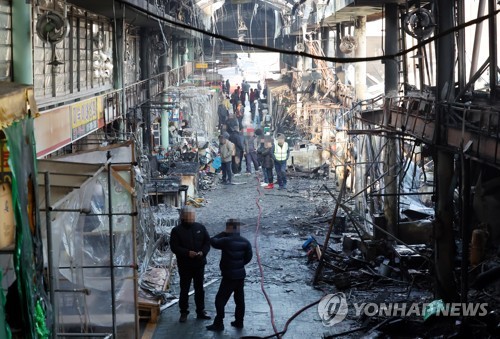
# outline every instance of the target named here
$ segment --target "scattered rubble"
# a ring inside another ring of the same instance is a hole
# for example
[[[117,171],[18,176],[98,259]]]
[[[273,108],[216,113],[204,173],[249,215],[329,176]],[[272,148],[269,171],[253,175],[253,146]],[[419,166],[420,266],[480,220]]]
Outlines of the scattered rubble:
[[[311,275],[310,283],[322,260],[322,266],[316,286],[331,293],[341,293],[351,303],[365,304],[372,303],[386,304],[399,303],[423,305],[428,303],[435,306],[425,309],[425,314],[417,314],[410,316],[396,316],[380,313],[369,316],[357,314],[355,309],[350,309],[346,316],[351,328],[326,337],[378,338],[386,336],[393,337],[414,337],[416,332],[423,337],[434,336],[451,337],[467,330],[474,337],[495,334],[500,315],[491,312],[500,302],[494,298],[500,278],[500,263],[480,261],[489,257],[481,251],[480,240],[476,239],[477,251],[472,250],[476,267],[469,272],[473,289],[468,293],[469,301],[488,302],[488,317],[465,319],[438,316],[435,305],[441,305],[433,293],[435,285],[432,242],[433,238],[433,211],[417,198],[406,197],[405,209],[400,211],[399,236],[395,237],[386,231],[380,216],[360,213],[354,206],[355,202],[352,196],[343,199],[334,180],[330,180],[331,166],[326,162],[318,166],[306,166],[298,162],[289,167],[289,175],[294,183],[287,192],[265,192],[266,197],[284,197],[276,200],[273,218],[264,216],[262,230],[269,239],[287,239],[288,244],[294,241],[302,244],[302,254],[291,253],[289,249],[267,248],[267,261],[262,265],[274,273],[266,280],[269,285],[290,285],[282,291],[290,294],[302,280],[293,271],[301,268],[301,263],[309,267]],[[203,152],[198,151],[199,162],[189,162],[196,165],[197,187],[204,195],[219,189],[216,151],[207,146]],[[219,210],[217,206],[210,206],[213,211],[204,213],[219,218],[236,213],[251,227],[255,216],[249,207],[235,206],[226,200],[227,210]],[[172,296],[154,287],[154,283],[144,278],[141,288],[163,303]],[[155,218],[163,225],[157,234],[168,234],[172,219],[160,213]],[[189,195],[184,203],[199,208],[207,206],[207,199]],[[165,184],[179,168],[178,164],[170,167],[168,175],[160,175]],[[305,201],[313,207],[298,214],[296,207]],[[257,273],[249,269],[248,283],[254,283],[258,280]],[[217,269],[209,265],[206,276],[213,277],[218,273]],[[149,266],[160,264],[173,270],[173,265],[168,266],[166,258]],[[287,219],[289,227],[276,222],[276,216]],[[287,270],[273,263],[287,259]],[[240,177],[241,190],[245,190],[250,180],[242,182]],[[158,250],[168,251],[168,246],[162,246],[159,240]],[[156,184],[153,190],[164,189],[161,185]],[[343,188],[348,178],[346,174],[343,178]],[[332,213],[334,204],[337,209]]]

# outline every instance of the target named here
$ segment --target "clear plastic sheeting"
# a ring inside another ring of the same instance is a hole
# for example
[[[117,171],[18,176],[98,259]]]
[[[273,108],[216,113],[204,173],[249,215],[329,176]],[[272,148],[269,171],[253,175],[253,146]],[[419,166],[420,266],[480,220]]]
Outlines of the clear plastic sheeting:
[[[135,280],[134,231],[134,218],[127,214],[134,211],[130,193],[111,175],[111,218],[109,214],[109,200],[108,171],[103,171],[67,197],[58,209],[66,211],[52,214],[52,238],[53,264],[56,269],[55,284],[58,333],[112,333],[114,311],[118,338],[136,338]],[[110,220],[113,227],[113,260],[114,268],[112,273],[110,250]],[[130,173],[125,171],[119,174],[125,181],[130,182]],[[114,289],[111,293],[113,278],[114,280]],[[114,308],[112,293],[115,299]]]

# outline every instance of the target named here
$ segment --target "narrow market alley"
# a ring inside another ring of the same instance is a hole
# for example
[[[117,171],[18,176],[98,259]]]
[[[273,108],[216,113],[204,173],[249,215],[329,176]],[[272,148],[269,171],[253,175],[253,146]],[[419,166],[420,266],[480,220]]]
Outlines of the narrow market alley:
[[[500,43],[500,0],[357,0],[0,0],[0,189],[0,339],[46,339],[333,338],[393,339],[404,338],[500,338]]]
[[[206,330],[205,326],[212,322],[195,319],[193,296],[190,298],[192,311],[186,324],[178,323],[179,311],[177,303],[162,311],[153,338],[233,338],[241,336],[253,336],[264,337],[273,333],[272,321],[269,307],[261,289],[261,277],[256,255],[255,240],[258,243],[264,277],[263,284],[273,306],[275,324],[278,331],[282,331],[287,320],[299,309],[321,298],[323,292],[312,287],[311,266],[307,264],[307,255],[301,246],[308,236],[307,231],[289,227],[290,222],[310,214],[312,207],[317,199],[314,194],[322,183],[300,179],[290,180],[290,189],[286,191],[277,191],[269,192],[260,187],[256,177],[243,175],[235,177],[235,185],[219,185],[202,196],[207,200],[204,206],[196,209],[197,221],[205,225],[211,236],[224,230],[226,220],[230,218],[239,218],[242,223],[242,235],[252,243],[254,257],[247,267],[247,277],[245,281],[246,314],[244,330],[237,330],[228,323],[234,320],[234,303],[231,298],[226,308],[225,330],[220,334],[215,334]],[[212,249],[207,258],[208,262],[205,275],[205,282],[210,283],[205,289],[206,293],[205,302],[209,315],[215,316],[214,300],[220,281],[220,272],[219,267],[220,251]],[[317,331],[317,327],[321,322],[315,305],[300,315],[288,325],[287,338],[304,338]],[[171,290],[178,293],[178,277],[176,276]],[[258,231],[259,210],[257,201],[263,210]]]
[[[313,279],[317,265],[317,258],[302,246],[312,237],[320,244],[324,241],[335,200],[330,195],[326,189],[339,193],[334,180],[316,179],[292,176],[289,180],[289,190],[269,191],[259,186],[260,176],[237,176],[233,185],[214,184],[211,189],[202,193],[203,203],[196,209],[197,221],[204,224],[211,236],[223,230],[226,219],[238,217],[243,224],[242,235],[251,241],[255,256],[247,267],[247,276],[245,283],[246,314],[244,327],[241,331],[229,325],[234,315],[234,303],[231,298],[226,307],[225,328],[223,332],[210,332],[205,328],[212,320],[198,320],[194,311],[194,297],[190,296],[190,313],[187,323],[179,323],[179,310],[176,301],[179,291],[177,272],[173,277],[169,296],[156,324],[142,324],[142,339],[155,338],[262,338],[274,336],[273,321],[279,334],[285,338],[357,338],[379,332],[372,330],[385,318],[377,316],[365,319],[361,326],[354,309],[350,308],[345,320],[331,327],[319,313],[318,302],[327,294],[342,291],[349,295],[350,300],[361,302],[396,302],[401,300],[419,302],[432,299],[432,295],[426,290],[430,281],[418,274],[414,282],[404,281],[376,274],[378,264],[365,262],[358,250],[343,258],[344,272],[335,276],[334,271],[326,270],[322,280],[314,288]],[[220,252],[212,248],[207,258],[208,262],[205,272],[205,304],[209,315],[213,317],[215,313],[214,301],[220,280],[219,260]],[[335,233],[329,246],[342,258],[342,236]],[[399,324],[392,331],[409,334],[412,330],[404,327],[416,328],[419,323],[418,317],[413,317],[414,323]],[[372,267],[375,269],[357,276],[360,265],[364,267]],[[346,272],[352,275],[342,282],[335,279]],[[256,255],[257,246],[260,253],[263,281]],[[262,288],[266,291],[273,309],[273,318]],[[353,226],[348,222],[345,231],[354,232]],[[259,220],[259,205],[263,209]]]

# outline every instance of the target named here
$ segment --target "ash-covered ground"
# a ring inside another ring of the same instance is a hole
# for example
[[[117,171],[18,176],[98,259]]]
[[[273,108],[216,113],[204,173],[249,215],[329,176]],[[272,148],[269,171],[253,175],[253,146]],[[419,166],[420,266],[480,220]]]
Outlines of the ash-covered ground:
[[[244,223],[241,233],[252,243],[254,256],[247,268],[245,291],[246,306],[245,329],[238,331],[230,326],[229,322],[233,320],[234,306],[232,298],[226,307],[225,332],[215,334],[205,330],[205,326],[212,322],[196,320],[194,314],[194,300],[190,298],[191,315],[186,324],[178,323],[179,313],[177,303],[162,312],[154,338],[231,338],[245,336],[265,337],[274,333],[269,307],[261,289],[261,275],[257,260],[256,241],[261,260],[264,277],[264,287],[270,298],[273,307],[276,330],[282,331],[288,319],[301,308],[318,300],[323,296],[324,292],[313,287],[312,281],[316,264],[309,264],[306,252],[302,249],[302,245],[309,235],[325,235],[328,225],[295,227],[294,221],[311,219],[326,208],[333,212],[333,199],[326,194],[317,194],[322,185],[326,184],[333,190],[335,186],[332,180],[299,178],[289,178],[288,190],[266,189],[260,187],[258,179],[254,174],[250,176],[243,174],[234,178],[235,185],[221,185],[216,178],[211,189],[199,192],[199,196],[205,199],[204,206],[196,209],[198,221],[204,224],[211,236],[224,230],[226,219],[237,218]],[[316,305],[300,314],[289,326],[285,338],[298,338],[313,337],[321,337],[325,334],[337,333],[350,328],[348,322],[335,328],[323,326]],[[205,282],[217,280],[205,288],[207,310],[213,317],[215,314],[214,300],[220,280],[219,261],[221,252],[212,248],[207,258]],[[175,296],[178,292],[178,279],[177,274],[173,279],[172,292]],[[256,233],[258,221],[261,229]],[[259,205],[261,212],[259,220]]]
[[[319,197],[313,198],[314,194],[324,182],[304,179],[290,179],[289,190],[267,190],[259,186],[259,182],[254,175],[250,176],[243,175],[235,178],[236,185],[222,185],[212,190],[201,192],[206,200],[206,206],[197,210],[198,221],[204,223],[211,236],[224,230],[225,221],[230,218],[237,218],[243,223],[242,234],[255,246],[255,238],[259,216],[259,205],[261,209],[259,233],[257,239],[260,251],[261,261],[268,270],[263,272],[268,283],[284,282],[285,276],[295,275],[294,281],[302,280],[306,284],[310,283],[311,277],[308,271],[306,253],[301,249],[302,244],[308,237],[312,229],[298,229],[291,224],[294,220],[304,218],[309,215],[313,216],[316,212]],[[206,273],[207,280],[218,276],[218,262],[220,253],[216,250],[212,250],[209,255]],[[248,266],[248,282],[259,282],[260,275],[256,264],[255,247],[254,250],[254,259]]]

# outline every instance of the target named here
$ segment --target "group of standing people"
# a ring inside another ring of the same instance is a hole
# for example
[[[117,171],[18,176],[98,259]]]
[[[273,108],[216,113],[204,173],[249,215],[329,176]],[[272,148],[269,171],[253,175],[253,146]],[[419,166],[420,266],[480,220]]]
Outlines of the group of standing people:
[[[235,311],[235,320],[231,322],[232,327],[244,328],[245,301],[244,296],[244,280],[246,276],[245,265],[251,261],[253,253],[250,242],[240,235],[240,222],[235,219],[229,219],[226,223],[225,231],[218,234],[211,238],[204,225],[196,221],[194,209],[188,206],[181,209],[180,224],[172,229],[170,240],[171,251],[176,255],[180,281],[180,288],[179,305],[180,315],[179,322],[186,323],[189,312],[189,288],[193,281],[197,319],[206,320],[212,319],[205,310],[204,275],[204,269],[207,262],[206,258],[211,246],[222,251],[219,267],[221,271],[222,279],[215,300],[216,315],[212,324],[206,327],[208,331],[224,331],[225,306],[233,293],[236,306]]]
[[[219,136],[219,149],[221,158],[222,184],[232,184],[233,168],[241,168],[242,157],[245,156],[246,166],[246,174],[250,175],[252,172],[252,163],[256,174],[260,170],[262,170],[263,178],[262,186],[266,189],[274,189],[274,180],[273,169],[276,170],[278,189],[287,189],[287,176],[286,178],[287,161],[290,155],[290,149],[283,134],[278,134],[276,141],[270,136],[264,135],[260,129],[247,128],[243,136],[237,135],[231,139],[231,135],[225,132]]]
[[[288,144],[285,140],[285,136],[282,134],[278,134],[277,139],[273,141],[273,139],[269,136],[263,136],[259,147],[257,151],[262,168],[263,176],[263,181],[261,185],[266,189],[274,189],[274,183],[273,168],[275,169],[277,177],[278,189],[287,189],[287,178],[286,176],[287,162],[290,155],[290,149]]]
[[[225,83],[221,81],[222,99],[218,107],[219,125],[219,130],[227,121],[233,117],[240,131],[243,129],[243,122],[244,114],[247,103],[249,103],[249,110],[251,114],[251,121],[255,123],[256,126],[260,126],[262,119],[262,113],[259,109],[259,102],[260,98],[267,99],[267,84],[264,84],[263,90],[259,79],[255,89],[251,88],[249,83],[245,80],[230,93],[230,84],[228,79]]]
[[[261,95],[265,98],[267,98],[267,84],[265,83],[263,89],[260,80],[257,82],[256,89],[252,91],[252,89],[250,89],[250,84],[245,80],[244,79],[242,83],[241,84],[241,88],[239,85],[237,88],[241,99],[241,92],[246,92],[246,94],[250,94],[250,92],[254,92],[255,96],[255,99],[260,99]],[[229,79],[226,79],[226,82],[222,81],[220,85],[222,93],[226,94],[227,96],[231,95],[231,85]],[[245,99],[243,96],[242,103],[243,101],[244,103]]]
[[[257,89],[250,88],[250,84],[245,80],[241,83],[241,87],[239,86],[234,90],[230,97],[230,103],[232,104],[233,112],[237,119],[240,131],[243,127],[242,123],[244,114],[245,106],[247,99],[250,104],[250,110],[252,117],[253,122],[256,112],[256,106],[255,101],[260,99],[261,86],[259,81],[257,85]]]
[[[276,172],[279,189],[287,189],[286,166],[290,151],[284,135],[279,134],[275,140],[270,136],[265,136],[260,128],[254,129],[253,125],[244,129],[243,124],[244,112],[246,97],[250,100],[251,121],[255,121],[256,102],[261,96],[262,87],[259,80],[256,90],[251,89],[249,83],[245,81],[232,92],[231,97],[225,96],[218,108],[219,126],[221,133],[219,137],[219,145],[221,161],[222,179],[223,184],[232,184],[233,174],[239,174],[242,169],[242,161],[244,156],[246,161],[246,174],[251,174],[253,165],[255,172],[262,170],[263,178],[262,186],[268,189],[274,189],[274,181],[273,168]],[[227,80],[224,87],[226,94],[229,87],[229,80]],[[267,95],[267,84],[265,84],[263,94]]]
[[[242,122],[247,101],[249,102],[250,107],[249,107],[251,115],[251,121],[255,121],[255,118],[258,117],[258,124],[262,119],[261,114],[258,110],[258,106],[257,102],[261,99],[263,91],[261,86],[260,80],[258,81],[255,89],[250,87],[248,81],[244,80],[241,85],[242,86],[237,86],[231,94],[226,96],[229,100],[232,106],[233,112],[238,121],[240,130],[243,128]],[[267,88],[265,85],[264,90],[267,94]]]

